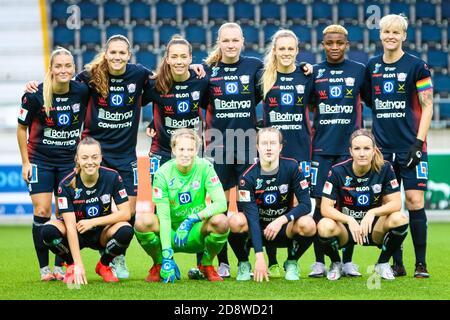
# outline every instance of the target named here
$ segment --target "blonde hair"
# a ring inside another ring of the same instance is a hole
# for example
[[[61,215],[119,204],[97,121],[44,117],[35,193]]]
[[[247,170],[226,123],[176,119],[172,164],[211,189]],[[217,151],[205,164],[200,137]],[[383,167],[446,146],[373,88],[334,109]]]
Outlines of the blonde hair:
[[[51,71],[55,57],[62,54],[70,56],[72,60],[72,64],[75,71],[75,68],[73,56],[70,51],[62,47],[57,47],[52,53],[50,57],[50,62],[49,67],[45,75],[43,86],[43,93],[44,107],[46,115],[49,116],[52,105],[53,97],[53,76]]]
[[[107,51],[111,42],[116,41],[122,41],[126,43],[128,48],[129,53],[131,46],[129,41],[124,35],[112,35],[107,41],[103,50],[95,56],[93,60],[88,64],[86,64],[85,68],[88,72],[90,76],[89,84],[105,99],[109,96],[109,74],[108,63],[105,57]]]
[[[243,32],[239,24],[232,22],[228,22],[223,24],[222,24],[218,30],[218,34],[217,36],[216,43],[212,51],[205,60],[206,64],[209,66],[217,66],[217,64],[221,61],[222,57],[222,52],[219,45],[220,39],[220,35],[222,30],[228,28],[234,28],[239,30],[242,38],[243,40]]]
[[[81,146],[88,145],[97,145],[100,151],[100,155],[102,155],[102,149],[100,143],[95,139],[89,136],[87,136],[81,140],[78,144],[76,149],[75,162],[75,171],[77,176],[80,173],[81,169],[79,164],[77,161],[78,154],[81,147]],[[69,186],[70,186],[74,189],[76,189],[76,176],[74,176],[74,178],[70,181]]]
[[[327,34],[331,33],[335,33],[344,34],[347,38],[348,36],[348,32],[346,28],[340,25],[335,24],[331,25],[330,25],[325,28],[322,33],[324,37]]]
[[[381,18],[379,22],[380,30],[380,31],[385,28],[388,28],[392,26],[398,26],[402,28],[402,29],[405,33],[407,32],[408,24],[408,20],[406,16],[402,14],[390,14]]]
[[[271,45],[268,48],[266,54],[264,58],[264,67],[262,76],[260,81],[263,88],[263,97],[265,98],[267,94],[271,89],[276,82],[277,72],[277,65],[276,56],[274,52],[278,39],[285,37],[289,37],[293,38],[296,42],[297,49],[299,41],[295,33],[290,30],[283,29],[277,31],[272,37]]]
[[[372,133],[366,129],[358,129],[351,134],[349,144],[350,142],[350,149],[353,141],[356,137],[361,136],[365,136],[371,139],[373,144],[374,150],[374,155],[371,162],[371,170],[380,173],[382,167],[383,167],[384,163],[384,159],[382,154],[375,142],[375,139]]]
[[[197,151],[199,148],[201,143],[201,139],[200,138],[194,129],[184,128],[180,128],[182,129],[176,129],[172,134],[170,143],[172,151],[176,146],[178,138],[182,137],[186,137],[191,139],[194,140],[196,149]]]
[[[172,87],[174,81],[173,76],[170,69],[170,65],[166,61],[168,57],[171,46],[179,44],[187,46],[189,50],[189,55],[192,56],[192,47],[190,43],[185,39],[179,35],[173,35],[171,39],[167,45],[164,55],[157,69],[157,74],[155,86],[157,90],[161,93],[166,94],[169,92]]]
[[[256,143],[258,146],[260,135],[267,132],[272,133],[276,133],[278,136],[280,145],[281,144],[283,144],[283,136],[281,132],[278,128],[274,127],[266,127],[258,130],[256,138]]]

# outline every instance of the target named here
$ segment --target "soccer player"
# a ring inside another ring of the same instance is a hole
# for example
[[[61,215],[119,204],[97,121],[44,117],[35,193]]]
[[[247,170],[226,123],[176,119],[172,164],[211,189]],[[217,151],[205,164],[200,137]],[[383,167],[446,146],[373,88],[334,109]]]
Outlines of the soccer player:
[[[314,107],[314,120],[312,134],[311,190],[311,196],[316,199],[316,205],[313,216],[317,224],[321,217],[320,211],[322,191],[326,178],[331,166],[348,158],[349,137],[355,129],[362,128],[362,114],[361,95],[364,91],[363,87],[365,72],[365,66],[352,60],[345,59],[344,55],[349,45],[347,29],[339,25],[330,25],[323,30],[323,39],[322,43],[327,59],[314,67],[314,87],[313,91]],[[316,259],[310,277],[323,277],[326,273],[323,253],[317,239],[314,244]],[[343,256],[344,267],[344,274],[350,276],[361,276],[356,267],[351,261],[353,247],[351,243],[345,249]],[[341,270],[335,270],[331,268],[327,274],[328,279],[332,279]],[[334,264],[333,267],[340,267],[341,265]]]
[[[57,189],[59,182],[75,168],[74,159],[76,147],[81,135],[81,129],[88,103],[89,95],[89,90],[86,85],[71,80],[75,71],[73,56],[69,51],[63,48],[58,48],[51,53],[50,64],[43,83],[38,85],[36,93],[24,93],[18,118],[17,137],[22,160],[22,177],[26,181],[32,201],[34,214],[32,230],[33,240],[39,263],[42,281],[57,280],[63,280],[64,276],[61,259],[56,257],[53,273],[48,266],[48,249],[43,244],[40,232],[41,226],[51,218],[52,210],[52,193],[57,197]]]
[[[369,87],[371,98],[369,102],[372,108],[373,120],[373,130],[376,141],[382,152],[385,159],[391,162],[396,173],[397,178],[404,186],[406,198],[406,207],[409,212],[410,226],[416,257],[414,276],[418,278],[429,278],[426,261],[427,219],[424,207],[424,192],[427,188],[428,173],[426,136],[432,119],[433,107],[433,89],[430,72],[426,63],[420,59],[403,51],[402,46],[406,39],[408,23],[404,16],[396,15],[387,15],[380,20],[380,37],[384,52],[380,55],[373,58],[368,62],[366,74],[366,81]],[[400,248],[394,256],[394,273],[398,276],[406,274],[402,259],[402,253]]]
[[[102,256],[95,269],[96,273],[102,277],[105,282],[119,282],[109,265],[115,256],[124,254],[133,236],[133,227],[127,222],[130,218],[130,208],[127,194],[120,176],[117,171],[100,166],[102,159],[101,145],[94,139],[86,136],[78,145],[76,155],[76,170],[66,177],[60,184],[58,190],[58,206],[62,219],[51,220],[42,227],[42,235],[44,243],[50,250],[64,259],[68,265],[64,282],[70,284],[87,284],[87,280],[84,265],[81,257],[80,250],[87,247],[97,250],[102,250]],[[111,206],[113,199],[118,209],[112,212]]]
[[[286,271],[285,280],[299,280],[298,260],[311,244],[316,233],[316,225],[312,217],[308,216],[311,209],[308,182],[304,177],[297,161],[293,159],[279,157],[283,147],[283,138],[281,133],[276,127],[261,128],[257,135],[257,147],[259,154],[259,160],[248,168],[240,179],[238,194],[238,203],[240,212],[233,215],[229,218],[230,229],[235,233],[250,234],[256,257],[254,272],[254,280],[258,282],[269,279],[268,269],[264,259],[262,247],[268,244],[277,247],[288,247],[289,253],[288,258],[284,265]],[[246,281],[251,279],[251,267],[243,242],[237,256],[239,263],[236,281]],[[296,206],[292,206],[294,194],[298,201]]]
[[[395,250],[400,247],[407,234],[408,228],[408,218],[400,212],[401,208],[401,198],[399,185],[392,167],[388,161],[384,161],[381,153],[375,143],[375,139],[371,133],[364,129],[359,129],[350,136],[350,153],[352,158],[333,166],[323,188],[321,210],[323,217],[317,226],[320,242],[332,261],[332,265],[341,263],[338,250],[350,242],[361,245],[376,245],[382,249],[374,271],[384,279],[395,280],[393,272],[389,264],[389,260]],[[336,273],[332,280],[338,280],[342,274]]]
[[[153,189],[152,199],[156,206],[156,215],[150,215],[153,219],[144,223],[140,220],[136,221],[135,232],[141,246],[152,258],[154,263],[145,281],[155,282],[153,281],[173,282],[180,277],[179,270],[174,259],[174,252],[181,252],[194,253],[203,252],[202,260],[198,268],[209,281],[223,281],[214,269],[212,262],[214,258],[226,242],[229,231],[227,218],[223,213],[227,211],[225,195],[221,183],[210,162],[197,156],[201,141],[194,129],[176,129],[172,135],[171,140],[171,149],[176,158],[167,162],[157,170],[154,176],[152,189]],[[206,192],[211,197],[211,204],[206,204]]]

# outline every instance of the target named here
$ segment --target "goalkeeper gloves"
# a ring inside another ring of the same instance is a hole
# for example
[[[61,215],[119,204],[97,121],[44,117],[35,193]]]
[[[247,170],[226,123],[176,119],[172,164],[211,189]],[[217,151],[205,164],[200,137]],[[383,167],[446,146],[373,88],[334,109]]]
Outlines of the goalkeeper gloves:
[[[162,250],[162,254],[163,258],[162,263],[160,274],[161,278],[164,283],[174,283],[176,279],[180,280],[180,272],[178,267],[173,259],[173,257],[174,251],[170,248]]]
[[[192,227],[195,223],[201,221],[201,220],[197,213],[191,213],[181,224],[178,228],[175,235],[174,241],[176,246],[181,247],[185,246],[187,243],[189,234]]]
[[[409,168],[413,168],[418,165],[422,156],[423,141],[417,138],[415,144],[411,147],[407,157],[407,162],[406,166]]]

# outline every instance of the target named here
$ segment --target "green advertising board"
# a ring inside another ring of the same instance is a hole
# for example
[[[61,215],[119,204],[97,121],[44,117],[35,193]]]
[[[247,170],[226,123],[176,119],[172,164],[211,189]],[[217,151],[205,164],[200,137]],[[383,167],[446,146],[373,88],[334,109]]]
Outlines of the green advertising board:
[[[444,154],[429,154],[428,165],[429,177],[428,186],[428,190],[425,195],[425,205],[426,209],[445,210],[450,210],[450,153]]]

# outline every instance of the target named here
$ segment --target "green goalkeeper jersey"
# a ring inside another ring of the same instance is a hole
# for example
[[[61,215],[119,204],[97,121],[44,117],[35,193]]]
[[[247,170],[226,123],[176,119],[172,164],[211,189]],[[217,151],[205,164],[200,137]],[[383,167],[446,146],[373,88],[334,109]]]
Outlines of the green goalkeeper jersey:
[[[196,157],[194,164],[190,172],[186,174],[182,174],[176,167],[175,159],[170,160],[159,168],[154,176],[152,191],[152,200],[156,205],[157,213],[160,223],[160,234],[162,249],[170,248],[171,244],[171,230],[176,230],[183,220],[191,213],[198,213],[206,219],[216,214],[223,213],[227,211],[227,204],[225,194],[221,183],[212,165],[208,160]],[[206,193],[210,194],[211,204],[206,205]]]

